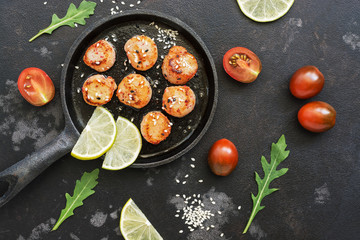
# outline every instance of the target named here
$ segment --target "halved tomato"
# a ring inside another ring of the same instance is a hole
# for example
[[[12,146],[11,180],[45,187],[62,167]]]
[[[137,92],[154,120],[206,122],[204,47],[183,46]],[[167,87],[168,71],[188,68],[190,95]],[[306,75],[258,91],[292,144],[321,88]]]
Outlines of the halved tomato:
[[[32,68],[27,68],[23,70],[19,76],[18,81],[18,88],[22,96],[31,104],[35,106],[42,106],[46,104],[52,100],[55,94],[55,88],[53,83],[49,76],[42,70],[38,68],[30,67]]]
[[[226,72],[233,78],[238,81],[245,83],[249,83],[254,81],[258,76],[262,69],[262,65],[260,60],[255,53],[246,48],[242,47],[235,47],[226,52],[223,58],[223,66]]]

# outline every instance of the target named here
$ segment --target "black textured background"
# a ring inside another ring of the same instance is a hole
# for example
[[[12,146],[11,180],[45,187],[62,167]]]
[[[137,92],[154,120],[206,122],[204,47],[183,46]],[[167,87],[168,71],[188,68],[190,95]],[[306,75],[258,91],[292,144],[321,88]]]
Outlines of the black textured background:
[[[205,43],[213,56],[219,77],[219,102],[213,123],[199,144],[181,158],[165,166],[146,170],[130,168],[119,172],[100,171],[96,192],[55,232],[48,231],[64,206],[65,192],[72,193],[76,179],[80,178],[83,172],[101,168],[101,161],[79,161],[67,155],[56,162],[30,184],[17,196],[0,210],[0,239],[123,239],[117,233],[119,218],[109,216],[121,208],[131,196],[165,239],[234,239],[358,239],[360,232],[360,136],[360,102],[359,98],[360,60],[360,2],[356,0],[339,1],[317,0],[296,1],[288,13],[276,22],[262,24],[254,22],[243,15],[235,1],[221,1],[211,0],[185,1],[145,0],[136,5],[136,1],[103,1],[98,3],[94,15],[87,20],[88,25],[110,14],[110,9],[119,6],[120,10],[135,9],[152,9],[166,13],[182,20],[195,30]],[[67,52],[73,42],[86,26],[76,28],[62,27],[50,35],[43,35],[31,43],[27,41],[41,29],[49,25],[52,12],[64,17],[70,3],[74,2],[78,6],[81,0],[47,1],[16,1],[2,1],[0,9],[0,73],[0,171],[5,169],[49,142],[62,131],[64,124],[59,91],[61,67]],[[237,213],[231,212],[212,230],[189,233],[181,219],[174,217],[176,209],[171,200],[177,194],[204,194],[212,190],[228,197],[233,205],[242,207]],[[280,189],[262,202],[267,207],[258,214],[248,234],[242,234],[252,207],[250,193],[257,190],[253,171],[261,172],[260,156],[264,155],[269,159],[270,145],[279,138],[284,133],[291,156],[280,166],[289,168],[289,172],[271,185]],[[42,108],[33,107],[24,100],[18,92],[16,84],[18,75],[25,67],[38,67],[47,72],[54,82],[57,91],[54,100]],[[256,82],[246,85],[232,80],[222,69],[222,57],[227,50],[236,46],[246,47],[257,53],[263,64],[263,69]],[[306,131],[298,124],[296,116],[298,109],[306,103],[315,99],[330,103],[337,110],[337,121],[333,130],[320,134],[314,134]],[[303,65],[316,65],[325,76],[325,87],[319,95],[309,100],[298,100],[291,96],[288,87],[290,76]],[[239,153],[239,164],[231,175],[223,178],[214,176],[208,168],[206,161],[208,148],[219,138],[227,138],[237,146]],[[97,212],[108,216],[102,227],[95,227],[90,221]],[[175,178],[189,174],[188,184],[176,184]],[[178,234],[179,229],[184,229],[184,233]],[[195,164],[195,168],[190,167],[191,162]],[[218,236],[222,231],[225,237]],[[131,3],[137,6],[130,8]]]

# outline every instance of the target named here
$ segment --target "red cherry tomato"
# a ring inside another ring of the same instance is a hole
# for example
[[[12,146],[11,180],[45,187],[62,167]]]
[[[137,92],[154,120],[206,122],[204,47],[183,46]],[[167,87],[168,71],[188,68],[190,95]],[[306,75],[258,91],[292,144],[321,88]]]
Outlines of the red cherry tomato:
[[[238,81],[245,83],[249,83],[254,81],[257,77],[261,71],[262,65],[260,60],[255,53],[246,48],[242,47],[235,47],[226,52],[223,58],[223,66],[226,72],[233,78]]]
[[[46,104],[52,100],[55,94],[55,89],[52,81],[48,75],[41,69],[32,67],[33,68],[27,68],[23,70],[19,76],[18,81],[18,88],[22,96],[31,104],[35,106],[41,106]]]
[[[318,94],[322,89],[324,85],[324,78],[323,74],[319,71],[319,69],[314,66],[304,66],[296,71],[291,78],[289,87],[291,92],[296,98],[303,99],[307,99],[312,97]]]
[[[209,151],[208,156],[208,163],[213,173],[220,176],[226,176],[230,174],[235,168],[238,162],[238,152],[234,144],[230,141],[226,139],[220,139],[213,144]]]
[[[315,101],[306,104],[299,110],[298,115],[298,119],[301,125],[306,129],[313,132],[322,132],[326,131],[330,129],[335,125],[336,119],[336,112],[334,108],[330,105],[324,102],[320,101]]]

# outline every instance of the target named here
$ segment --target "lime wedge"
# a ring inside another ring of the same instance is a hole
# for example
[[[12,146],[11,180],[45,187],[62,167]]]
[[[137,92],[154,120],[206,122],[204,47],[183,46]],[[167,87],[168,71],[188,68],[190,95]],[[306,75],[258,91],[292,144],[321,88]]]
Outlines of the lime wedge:
[[[285,15],[289,10],[293,4],[295,0],[237,0],[239,6],[241,10],[246,16],[255,21],[260,22],[268,22],[276,20]]]
[[[121,212],[120,223],[120,229],[123,236],[125,240],[161,240],[163,239],[146,217],[134,202],[131,197],[124,206]]]
[[[111,148],[115,140],[116,134],[116,126],[115,121],[112,115],[109,111],[102,107],[97,107],[93,113],[91,117],[72,150],[71,155],[76,158],[82,160],[90,160],[98,158]]]
[[[142,145],[142,140],[141,135],[137,127],[130,121],[125,118],[119,116],[116,122],[117,131],[117,135],[114,143],[110,150],[106,153],[102,168],[109,170],[119,170],[127,167],[133,163],[137,158],[140,152]]]

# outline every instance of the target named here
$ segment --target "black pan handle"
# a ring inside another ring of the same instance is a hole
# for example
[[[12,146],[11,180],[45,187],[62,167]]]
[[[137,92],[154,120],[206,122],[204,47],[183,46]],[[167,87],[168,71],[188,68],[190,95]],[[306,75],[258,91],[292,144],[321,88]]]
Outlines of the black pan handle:
[[[69,152],[75,144],[78,138],[78,135],[76,131],[66,127],[61,134],[54,139],[54,140],[43,147],[0,173],[0,182],[2,197],[0,194],[0,207],[7,203],[10,200],[18,193],[28,184],[48,167],[57,160]]]

